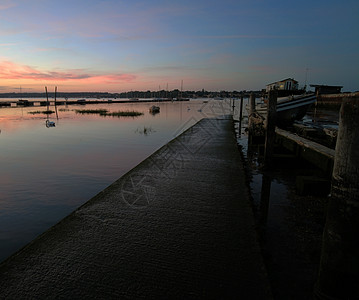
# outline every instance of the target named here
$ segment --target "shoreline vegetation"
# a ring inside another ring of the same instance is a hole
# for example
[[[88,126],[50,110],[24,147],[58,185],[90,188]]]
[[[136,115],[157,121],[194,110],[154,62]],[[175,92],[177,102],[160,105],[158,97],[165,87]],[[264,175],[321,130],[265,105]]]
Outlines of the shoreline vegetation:
[[[109,112],[108,110],[104,109],[85,109],[81,110],[75,110],[76,114],[97,114],[102,116],[123,117],[135,117],[143,115],[144,113],[136,111],[125,111]],[[55,111],[47,110],[45,111],[31,111],[27,113],[30,114],[34,115],[38,114],[45,114],[47,115],[55,113]],[[62,110],[65,111],[69,111],[67,110]]]
[[[190,90],[180,91],[179,89],[167,90],[162,89],[158,91],[135,91],[114,93],[106,92],[57,92],[57,98],[76,98],[80,99],[84,98],[99,99],[124,99],[137,98],[141,99],[158,98],[167,98],[171,99],[178,98],[208,98],[221,97],[225,98],[234,97],[240,97],[243,93],[248,94],[251,92],[260,95],[262,90],[252,91],[223,91],[225,90],[217,91],[208,91],[204,89],[196,91],[194,90]],[[17,93],[14,92],[10,93],[0,93],[0,98],[46,98],[46,93],[40,92],[27,92]],[[50,99],[55,97],[55,93],[49,91],[48,96]]]
[[[81,110],[76,110],[74,111],[78,114],[98,114],[102,116],[122,117],[134,117],[143,115],[143,113],[142,112],[134,111],[124,111],[112,112],[108,112],[108,110],[104,109],[93,109],[95,110],[88,109],[85,109]]]

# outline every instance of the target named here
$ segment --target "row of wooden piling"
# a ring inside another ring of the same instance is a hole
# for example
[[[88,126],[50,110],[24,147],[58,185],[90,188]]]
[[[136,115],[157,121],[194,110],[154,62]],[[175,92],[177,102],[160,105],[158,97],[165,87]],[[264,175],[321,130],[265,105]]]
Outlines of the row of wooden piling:
[[[358,241],[359,233],[359,97],[348,97],[343,99],[340,111],[339,128],[335,152],[333,172],[331,178],[331,189],[325,226],[323,234],[321,256],[318,278],[314,292],[316,299],[359,299],[359,245]],[[271,168],[271,164],[276,133],[275,132],[277,94],[275,90],[268,93],[267,117],[265,121],[265,138],[264,163],[265,168]],[[250,116],[255,112],[255,99],[253,94],[250,98]],[[251,128],[251,120],[248,127]]]

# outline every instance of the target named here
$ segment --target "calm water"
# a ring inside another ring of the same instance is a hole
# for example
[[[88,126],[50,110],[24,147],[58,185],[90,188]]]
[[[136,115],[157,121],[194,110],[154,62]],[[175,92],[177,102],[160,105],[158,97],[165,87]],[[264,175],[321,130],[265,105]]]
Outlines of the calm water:
[[[253,209],[261,243],[262,251],[270,281],[273,295],[275,299],[312,299],[314,286],[317,279],[321,247],[321,241],[325,220],[326,205],[329,197],[323,196],[298,195],[296,188],[296,176],[323,176],[319,170],[305,161],[294,160],[290,161],[282,160],[277,160],[275,165],[269,170],[265,171],[261,168],[263,164],[263,146],[253,145],[248,145],[248,136],[244,129],[246,128],[249,120],[245,118],[241,128],[237,125],[238,141],[245,159],[247,167],[247,174],[251,191]],[[314,127],[333,128],[338,128],[338,111],[318,110],[313,109],[308,112],[302,123]]]
[[[153,116],[149,111],[150,103],[109,104],[58,106],[58,121],[54,113],[48,118],[57,125],[49,128],[45,127],[46,116],[42,114],[28,114],[33,111],[46,110],[46,107],[0,108],[0,222],[0,261],[6,258],[98,193],[166,143],[204,117],[211,117],[230,113],[231,109],[230,100],[222,101],[209,100],[206,104],[202,98],[188,102],[178,102],[160,103],[161,112]],[[97,115],[76,114],[75,109],[106,109],[111,112],[131,109],[145,114],[138,117],[104,117]]]

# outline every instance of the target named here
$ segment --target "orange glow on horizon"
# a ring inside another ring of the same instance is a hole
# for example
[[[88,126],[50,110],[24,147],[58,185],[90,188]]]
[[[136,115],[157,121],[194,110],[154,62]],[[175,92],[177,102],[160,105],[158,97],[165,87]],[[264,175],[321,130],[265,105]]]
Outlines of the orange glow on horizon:
[[[138,78],[138,75],[127,73],[97,74],[86,73],[81,70],[72,70],[60,72],[56,71],[46,71],[44,72],[28,66],[19,64],[9,61],[0,61],[0,78],[1,82],[0,87],[0,92],[12,92],[17,91],[21,85],[23,92],[42,92],[45,86],[50,86],[55,85],[60,86],[62,91],[118,91],[120,86],[129,86],[135,83]]]

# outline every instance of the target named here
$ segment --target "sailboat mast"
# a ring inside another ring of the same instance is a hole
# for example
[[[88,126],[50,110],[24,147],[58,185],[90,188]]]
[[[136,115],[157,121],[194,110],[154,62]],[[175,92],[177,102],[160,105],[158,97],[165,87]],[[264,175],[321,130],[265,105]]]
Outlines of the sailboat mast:
[[[183,84],[183,80],[181,80],[181,90],[180,97],[182,100],[182,96]]]

